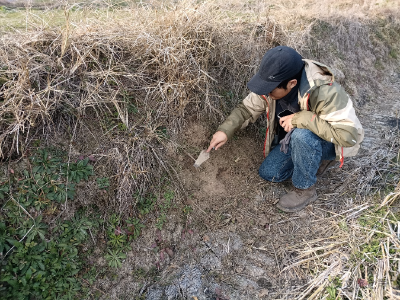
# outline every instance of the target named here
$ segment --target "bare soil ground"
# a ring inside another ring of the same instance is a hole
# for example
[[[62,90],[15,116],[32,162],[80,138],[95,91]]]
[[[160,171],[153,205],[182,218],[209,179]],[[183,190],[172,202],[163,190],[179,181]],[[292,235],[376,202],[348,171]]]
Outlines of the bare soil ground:
[[[299,253],[295,249],[302,244],[310,245],[319,241],[330,241],[337,225],[336,218],[343,215],[354,217],[351,213],[366,204],[367,198],[353,188],[357,181],[353,171],[366,163],[378,152],[389,148],[391,133],[399,129],[397,112],[400,108],[397,96],[400,90],[400,73],[392,73],[389,79],[391,88],[379,99],[374,99],[360,107],[358,113],[365,128],[366,138],[358,157],[346,160],[342,169],[334,168],[319,178],[317,184],[319,200],[299,213],[289,214],[279,211],[274,205],[282,194],[291,189],[291,183],[273,184],[262,180],[256,172],[262,161],[262,140],[252,128],[244,130],[218,151],[213,151],[209,160],[198,169],[193,167],[194,159],[208,144],[212,132],[207,123],[192,121],[184,127],[178,150],[170,149],[169,155],[186,194],[186,204],[194,208],[187,218],[182,215],[179,207],[169,213],[167,222],[161,231],[152,226],[135,242],[115,281],[106,278],[98,282],[97,287],[105,292],[104,299],[128,299],[145,295],[148,300],[165,299],[295,299],[296,292],[306,289],[309,278],[308,270],[291,265]],[[150,270],[153,266],[160,272],[152,279],[148,277],[138,277],[137,270]],[[172,253],[160,250],[170,248]]]

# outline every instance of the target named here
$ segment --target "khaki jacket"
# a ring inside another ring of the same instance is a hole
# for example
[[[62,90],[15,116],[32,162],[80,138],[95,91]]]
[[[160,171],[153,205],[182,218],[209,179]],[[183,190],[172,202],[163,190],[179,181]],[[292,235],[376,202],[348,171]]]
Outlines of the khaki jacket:
[[[296,113],[292,119],[292,127],[308,129],[323,139],[334,144],[337,157],[343,164],[343,158],[356,155],[359,149],[364,136],[364,131],[355,113],[352,102],[348,95],[340,85],[334,81],[334,77],[332,71],[326,66],[318,62],[305,59],[305,67],[300,82],[298,95],[300,111]],[[274,137],[275,119],[275,112],[276,102],[267,96],[250,93],[232,112],[224,122],[219,126],[218,131],[222,131],[227,134],[228,138],[231,138],[236,130],[246,127],[250,122],[254,123],[261,114],[266,112],[268,123],[264,148],[264,157],[268,154]]]

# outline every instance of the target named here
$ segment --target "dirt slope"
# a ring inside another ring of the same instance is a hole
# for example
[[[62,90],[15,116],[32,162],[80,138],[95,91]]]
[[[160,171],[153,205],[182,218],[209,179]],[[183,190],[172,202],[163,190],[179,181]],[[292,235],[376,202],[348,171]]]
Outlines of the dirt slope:
[[[397,96],[400,91],[400,73],[395,72],[388,77],[388,88],[382,96],[359,107],[358,113],[367,134],[359,156],[353,159],[347,159],[342,169],[336,167],[317,180],[319,200],[301,212],[292,214],[283,213],[274,206],[280,195],[290,189],[291,183],[271,184],[258,177],[257,170],[262,160],[262,140],[250,129],[245,130],[221,149],[212,153],[211,158],[198,169],[193,168],[193,156],[207,146],[212,132],[207,131],[208,125],[194,122],[186,125],[181,143],[189,150],[169,153],[176,163],[175,168],[187,194],[187,200],[194,210],[186,222],[177,214],[172,214],[162,231],[148,231],[138,240],[124,265],[124,270],[118,282],[111,283],[105,280],[99,286],[104,290],[108,290],[107,297],[122,299],[145,294],[147,300],[173,299],[294,299],[297,292],[305,287],[309,279],[307,271],[289,267],[298,253],[290,249],[298,244],[331,238],[331,231],[326,229],[332,219],[358,205],[363,205],[364,199],[347,186],[354,184],[353,171],[369,161],[376,153],[389,147],[391,133],[398,128],[398,113],[400,106]],[[134,270],[140,267],[147,268],[156,265],[161,269],[159,281],[155,284],[145,280],[137,280]],[[173,249],[173,256],[154,250],[152,244],[156,242]]]

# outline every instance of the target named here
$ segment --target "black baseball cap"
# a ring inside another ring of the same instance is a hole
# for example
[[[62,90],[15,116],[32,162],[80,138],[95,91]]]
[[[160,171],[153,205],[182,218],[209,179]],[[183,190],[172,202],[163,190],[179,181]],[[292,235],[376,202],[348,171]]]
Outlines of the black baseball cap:
[[[273,48],[266,52],[262,59],[258,73],[249,81],[247,85],[250,90],[251,91],[259,95],[267,95],[279,85],[282,81],[294,78],[301,70],[304,64],[301,56],[298,52],[291,48],[286,46],[280,46]]]

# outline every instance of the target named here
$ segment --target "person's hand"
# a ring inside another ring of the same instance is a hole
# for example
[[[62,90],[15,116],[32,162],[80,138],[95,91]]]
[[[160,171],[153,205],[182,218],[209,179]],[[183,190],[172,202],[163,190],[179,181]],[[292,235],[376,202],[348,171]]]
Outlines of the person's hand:
[[[295,114],[292,114],[287,116],[279,118],[279,123],[283,128],[286,132],[289,132],[292,128],[293,130],[293,126],[291,122],[291,121],[294,115]]]
[[[210,152],[213,147],[214,149],[214,146],[216,151],[218,149],[226,143],[228,139],[227,135],[223,132],[221,131],[217,131],[213,136],[212,140],[211,140],[209,148],[208,147],[207,152]]]

